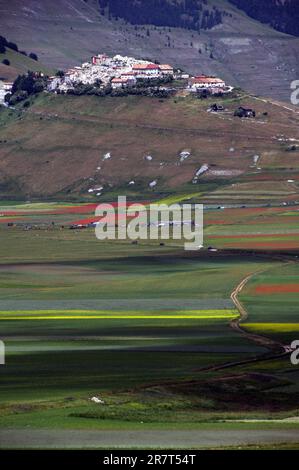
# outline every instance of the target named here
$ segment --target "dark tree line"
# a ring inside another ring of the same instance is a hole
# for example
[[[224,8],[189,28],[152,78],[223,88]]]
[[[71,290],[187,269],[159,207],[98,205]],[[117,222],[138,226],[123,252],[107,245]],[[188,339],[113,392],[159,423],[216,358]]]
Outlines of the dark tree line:
[[[19,75],[14,82],[12,88],[11,93],[6,95],[5,99],[10,105],[14,105],[19,102],[26,100],[30,96],[39,93],[44,90],[47,84],[47,78],[39,73],[35,72],[28,71],[27,74]]]
[[[172,83],[173,79],[172,77],[166,76],[166,77],[154,79],[137,79],[137,82],[135,86],[118,88],[113,90],[110,84],[103,88],[100,87],[101,83],[97,81],[93,84],[87,84],[79,83],[65,92],[57,90],[57,94],[64,94],[80,96],[85,95],[91,95],[103,97],[109,95],[113,97],[118,96],[125,96],[134,95],[155,97],[162,98],[166,98],[173,94],[173,89],[165,89],[164,85]]]
[[[152,24],[156,26],[179,27],[196,30],[205,29],[210,29],[215,26],[222,23],[223,12],[216,7],[208,8],[207,0],[141,0],[137,2],[134,0],[99,0],[99,4],[101,13],[116,19],[121,18],[132,24],[138,25],[148,24]]]
[[[228,0],[233,4],[247,13],[251,17],[263,23],[268,24],[276,30],[296,36],[299,36],[299,9],[298,0]]]

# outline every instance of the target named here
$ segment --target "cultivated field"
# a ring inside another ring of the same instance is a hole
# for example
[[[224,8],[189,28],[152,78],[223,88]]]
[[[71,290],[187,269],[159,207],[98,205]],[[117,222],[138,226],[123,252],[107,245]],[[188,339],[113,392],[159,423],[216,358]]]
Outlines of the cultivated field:
[[[241,327],[250,333],[261,334],[288,345],[295,338],[299,329],[296,310],[299,272],[296,263],[290,263],[291,252],[278,247],[253,253],[249,239],[248,251],[223,250],[219,241],[218,251],[183,252],[180,241],[171,241],[162,246],[157,242],[142,242],[134,246],[129,240],[100,242],[95,238],[94,229],[68,230],[74,219],[91,217],[94,206],[59,203],[26,204],[2,203],[1,245],[0,250],[0,321],[1,337],[6,343],[6,366],[1,367],[0,412],[1,429],[72,430],[90,431],[117,430],[154,430],[166,432],[163,443],[169,443],[169,430],[177,432],[174,442],[184,442],[184,430],[198,430],[196,447],[214,445],[202,433],[208,431],[219,437],[217,446],[231,446],[238,441],[234,433],[244,433],[244,445],[254,444],[259,435],[262,443],[279,443],[278,432],[286,433],[294,444],[298,430],[296,417],[299,375],[287,356],[281,357],[230,326],[240,314],[230,295],[242,279],[252,275],[239,296],[249,315]],[[288,223],[282,225],[279,221],[289,220],[289,208],[273,207],[264,210],[245,208],[206,211],[207,244],[221,240],[209,232],[223,228],[229,242],[242,239],[242,227],[261,226],[266,235],[268,229],[291,230]],[[30,434],[24,439],[11,431],[10,442],[24,442],[24,446],[37,445],[43,434]],[[79,440],[61,433],[61,446],[80,446]],[[101,433],[89,436],[92,447],[95,439],[102,439]],[[280,285],[280,291],[273,295],[274,285]],[[149,447],[156,442],[149,433]],[[257,216],[263,223],[255,225]],[[3,433],[3,443],[8,440]],[[222,217],[226,222],[222,228]]]

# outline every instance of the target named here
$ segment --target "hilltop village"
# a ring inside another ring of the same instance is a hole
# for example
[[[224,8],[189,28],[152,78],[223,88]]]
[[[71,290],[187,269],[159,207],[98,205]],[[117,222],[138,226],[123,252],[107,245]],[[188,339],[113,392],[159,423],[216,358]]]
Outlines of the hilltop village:
[[[0,105],[13,106],[21,101],[26,101],[29,96],[44,91],[58,94],[91,95],[104,96],[108,95],[115,96],[124,96],[130,94],[152,96],[163,98],[178,92],[185,94],[193,93],[199,95],[221,95],[231,92],[233,87],[226,85],[225,81],[220,78],[206,75],[191,76],[187,73],[168,64],[162,64],[148,60],[118,55],[111,57],[105,54],[99,54],[92,57],[90,62],[85,62],[80,66],[76,66],[65,71],[61,70],[57,71],[55,75],[47,76],[41,72],[28,72],[24,75],[19,75],[14,82],[0,81]],[[26,105],[31,105],[28,101]]]
[[[196,92],[200,89],[208,89],[217,92],[225,92],[231,90],[222,79],[203,75],[192,77],[188,74],[168,64],[155,63],[148,60],[142,60],[130,57],[118,55],[111,57],[105,54],[100,54],[92,57],[91,62],[86,62],[81,65],[67,70],[49,78],[48,85],[48,91],[55,92],[66,93],[81,85],[95,85],[103,90],[109,88],[113,90],[134,88],[139,85],[158,86],[162,86],[166,84],[170,84],[175,80],[183,80],[182,87],[187,89],[191,92]]]

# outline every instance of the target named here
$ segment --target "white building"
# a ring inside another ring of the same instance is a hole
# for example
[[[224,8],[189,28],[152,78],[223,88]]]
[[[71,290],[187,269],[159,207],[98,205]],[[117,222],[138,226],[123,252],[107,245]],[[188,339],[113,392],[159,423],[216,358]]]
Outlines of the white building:
[[[113,78],[111,81],[111,83],[112,89],[116,89],[128,87],[133,86],[136,84],[136,79],[137,78],[133,77],[126,78],[122,76],[123,77],[117,78]]]
[[[9,92],[10,94],[13,84],[13,82],[0,81],[0,104],[4,104],[5,102],[5,97]]]
[[[105,54],[98,54],[97,56],[93,56],[92,59],[92,65],[102,65],[106,60],[106,59],[110,58]]]
[[[189,81],[189,87],[192,91],[196,91],[200,89],[224,89],[226,86],[225,82],[221,79],[219,78],[202,75],[200,76],[192,77]]]
[[[147,63],[149,64],[138,64],[133,66],[133,71],[137,78],[148,78],[155,77],[155,78],[160,76],[160,70],[159,65],[151,63]]]
[[[114,89],[129,86],[135,86],[137,78],[156,78],[173,75],[173,69],[169,64],[158,65],[148,61],[125,56],[117,55],[110,57],[105,54],[101,54],[93,56],[90,63],[85,63],[80,67],[74,67],[66,71],[63,77],[51,77],[49,80],[48,91],[63,91],[65,92],[81,83],[85,85],[93,85],[96,83],[103,88],[111,84]]]
[[[135,81],[136,83],[136,78],[134,72],[130,71],[126,72],[125,72],[121,74],[121,78],[127,79],[131,79]]]
[[[167,64],[160,64],[159,67],[160,72],[162,76],[172,76],[174,75],[174,71],[173,67]]]

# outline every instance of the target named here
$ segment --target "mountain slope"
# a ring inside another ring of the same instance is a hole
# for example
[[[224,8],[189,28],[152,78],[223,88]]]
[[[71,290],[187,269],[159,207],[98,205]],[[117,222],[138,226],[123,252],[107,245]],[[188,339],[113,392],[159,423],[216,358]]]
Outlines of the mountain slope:
[[[233,4],[244,11],[250,16],[255,19],[269,25],[278,30],[295,36],[299,36],[299,15],[298,0],[228,0]]]
[[[131,25],[120,19],[116,20],[102,15],[97,0],[57,0],[53,2],[49,0],[40,1],[34,0],[12,0],[8,2],[0,0],[1,29],[7,37],[21,44],[27,50],[34,50],[42,62],[50,67],[65,68],[89,60],[91,55],[102,51],[111,54],[119,53],[169,62],[192,73],[210,73],[219,75],[229,82],[252,92],[289,101],[291,81],[299,77],[299,39],[278,32],[252,19],[225,0],[218,1],[219,9],[226,11],[222,24],[201,33],[191,30],[181,28]],[[208,0],[209,7],[218,2]]]
[[[157,26],[166,26],[187,28],[195,30],[207,30],[217,25],[222,23],[226,11],[217,7],[217,2],[210,0],[208,3],[207,0],[179,0],[175,1],[167,0],[144,0],[140,1],[132,0],[127,0],[124,2],[121,0],[99,0],[100,10],[102,15],[108,14],[111,17],[117,18],[120,17],[132,24],[153,24]]]

